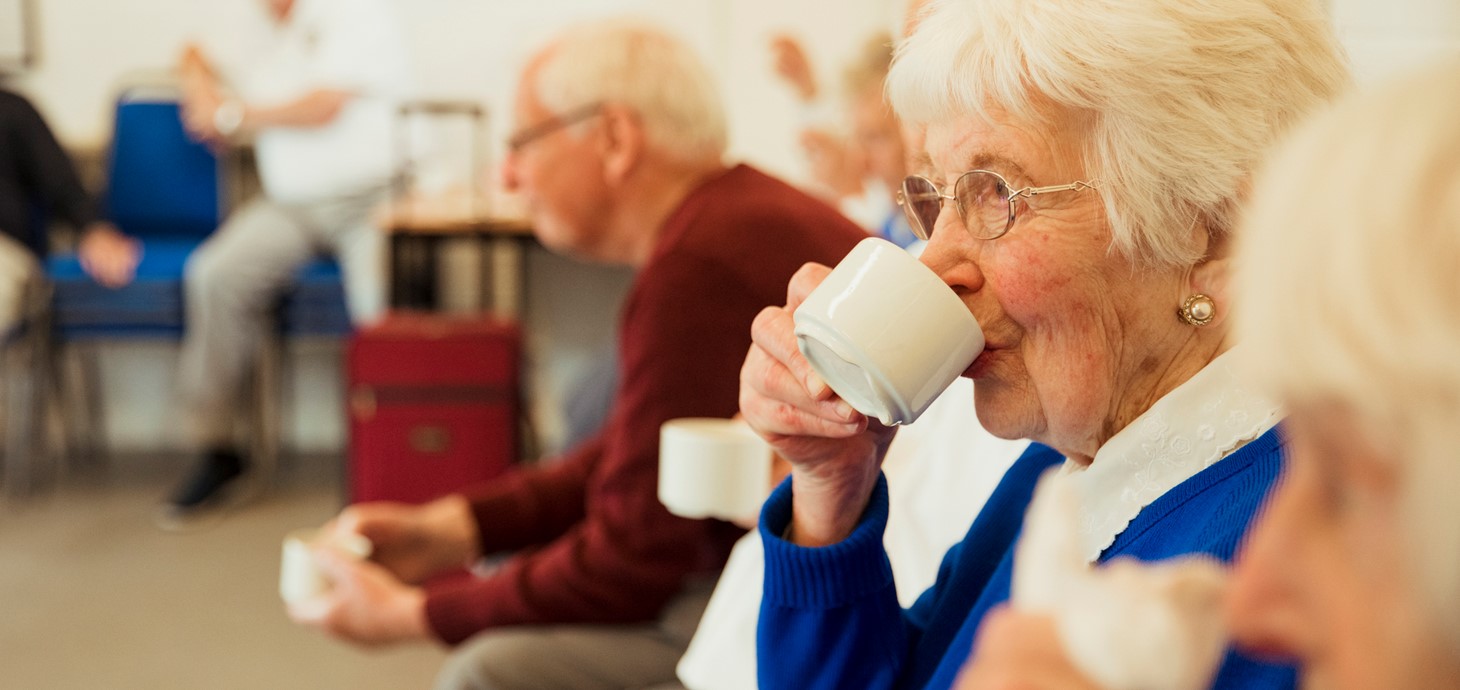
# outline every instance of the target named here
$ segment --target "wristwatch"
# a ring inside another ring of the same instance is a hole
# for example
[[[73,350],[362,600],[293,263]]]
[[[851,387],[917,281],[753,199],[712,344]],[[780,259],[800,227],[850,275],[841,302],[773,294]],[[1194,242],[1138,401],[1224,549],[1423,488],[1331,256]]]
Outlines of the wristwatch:
[[[213,114],[213,124],[218,133],[224,137],[230,137],[238,131],[244,118],[244,107],[238,100],[226,100],[217,107]]]

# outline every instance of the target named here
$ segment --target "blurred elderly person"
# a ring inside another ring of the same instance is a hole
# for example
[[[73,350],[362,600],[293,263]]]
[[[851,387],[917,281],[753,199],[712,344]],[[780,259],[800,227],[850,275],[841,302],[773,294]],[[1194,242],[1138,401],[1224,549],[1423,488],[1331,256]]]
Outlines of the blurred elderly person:
[[[180,60],[183,123],[192,136],[217,148],[252,138],[263,192],[242,204],[189,258],[185,276],[187,323],[180,359],[179,387],[200,456],[165,501],[156,521],[163,529],[183,528],[227,505],[249,475],[250,465],[234,435],[244,390],[271,310],[300,267],[317,255],[334,255],[341,267],[350,318],[356,324],[372,322],[384,308],[384,239],[370,215],[386,194],[395,169],[392,129],[397,104],[411,93],[413,81],[402,28],[389,0],[258,0],[273,25],[270,39],[231,71],[196,46],[188,46]]]
[[[884,97],[885,80],[892,61],[892,35],[880,32],[865,40],[855,57],[844,69],[842,96],[839,103],[847,132],[839,134],[831,123],[821,122],[805,128],[800,137],[815,185],[848,216],[873,233],[906,248],[917,241],[895,201],[895,192],[908,172],[907,151],[900,123]],[[790,85],[808,107],[813,107],[819,90],[802,44],[786,34],[773,40],[778,75]]]
[[[1460,688],[1460,518],[1454,496],[1460,475],[1460,236],[1460,64],[1453,61],[1351,99],[1307,128],[1262,177],[1238,252],[1239,334],[1267,356],[1253,365],[1289,410],[1291,463],[1240,557],[1228,599],[1228,620],[1239,643],[1257,652],[1288,656],[1300,661],[1305,688]]]
[[[937,581],[908,611],[899,608],[881,539],[889,506],[879,464],[893,433],[837,400],[797,351],[791,313],[830,269],[806,266],[791,283],[787,307],[766,309],[757,319],[742,376],[741,408],[748,420],[793,466],[792,477],[769,498],[760,525],[767,565],[759,632],[760,681],[765,688],[949,687],[967,656],[986,613],[1009,598],[1013,546],[1037,475],[1057,463],[1082,500],[1081,549],[1091,563],[1122,556],[1148,561],[1197,552],[1228,561],[1283,461],[1278,405],[1242,386],[1233,371],[1226,322],[1231,307],[1223,285],[1237,203],[1262,152],[1301,115],[1330,98],[1347,82],[1343,57],[1318,2],[1287,0],[1073,0],[1056,4],[1008,0],[954,0],[937,3],[900,50],[889,79],[890,99],[905,123],[924,127],[930,169],[906,180],[901,191],[911,225],[930,240],[921,259],[955,291],[985,330],[988,346],[964,374],[974,379],[974,413],[993,435],[1038,441],[1014,464],[960,543],[948,552]],[[1217,687],[1291,687],[1293,671],[1231,654],[1220,672]]]
[[[440,675],[437,688],[636,688],[673,682],[675,667],[707,602],[714,579],[743,529],[722,521],[685,519],[670,514],[657,498],[659,429],[666,420],[684,417],[731,417],[736,413],[739,369],[750,343],[750,325],[761,308],[781,301],[787,281],[805,261],[837,261],[865,234],[827,205],[750,167],[722,162],[728,134],[721,100],[710,74],[690,47],[659,29],[613,20],[576,27],[556,37],[530,59],[518,84],[513,111],[516,128],[503,169],[506,185],[524,195],[536,236],[552,251],[633,267],[637,273],[621,315],[618,337],[618,388],[605,429],[564,456],[420,507],[375,502],[346,509],[332,528],[366,535],[377,546],[372,563],[323,557],[338,587],[318,612],[294,612],[296,618],[350,641],[372,645],[428,638],[459,646]],[[419,585],[432,575],[511,550],[517,552],[485,576]]]

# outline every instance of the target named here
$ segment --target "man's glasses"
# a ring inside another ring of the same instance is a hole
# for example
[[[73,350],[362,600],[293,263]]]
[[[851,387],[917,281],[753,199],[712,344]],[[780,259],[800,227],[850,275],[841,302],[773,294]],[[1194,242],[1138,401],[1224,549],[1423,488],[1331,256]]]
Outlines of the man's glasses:
[[[511,153],[519,153],[521,149],[534,141],[560,130],[593,117],[600,113],[602,109],[602,103],[592,103],[548,118],[536,124],[524,128],[511,135],[506,144]]]
[[[925,177],[915,175],[906,177],[897,195],[897,204],[903,208],[913,233],[922,240],[930,238],[945,199],[953,201],[968,232],[977,239],[990,240],[1003,236],[1012,226],[1016,217],[1016,208],[1019,199],[1054,192],[1099,189],[1099,181],[1078,181],[1063,185],[1040,187],[1030,187],[1014,190],[1002,176],[995,172],[986,170],[972,170],[963,174],[954,182],[952,194],[944,194],[934,182]]]

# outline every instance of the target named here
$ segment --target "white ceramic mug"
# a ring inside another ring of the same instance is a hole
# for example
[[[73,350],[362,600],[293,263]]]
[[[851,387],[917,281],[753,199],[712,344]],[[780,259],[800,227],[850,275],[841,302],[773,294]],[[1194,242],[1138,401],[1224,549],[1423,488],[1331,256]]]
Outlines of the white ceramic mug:
[[[772,454],[769,446],[741,420],[710,418],[680,418],[662,424],[660,437],[659,499],[671,513],[684,517],[735,520],[754,518],[769,492]]]
[[[793,313],[798,347],[819,376],[851,407],[888,425],[910,424],[969,366],[984,348],[982,329],[956,294],[931,270],[898,246],[877,237],[862,240]]]
[[[283,544],[279,589],[281,598],[289,605],[303,604],[328,592],[332,586],[316,564],[312,551],[326,544],[321,530],[312,528],[294,530],[287,534]],[[373,546],[368,538],[356,534],[329,536],[328,545],[360,559],[368,558]]]

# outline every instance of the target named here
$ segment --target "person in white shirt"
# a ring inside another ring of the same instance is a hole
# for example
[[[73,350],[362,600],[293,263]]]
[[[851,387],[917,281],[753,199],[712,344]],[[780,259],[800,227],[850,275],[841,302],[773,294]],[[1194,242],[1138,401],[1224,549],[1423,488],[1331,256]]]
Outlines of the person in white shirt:
[[[393,179],[392,128],[396,107],[411,89],[409,62],[398,22],[386,0],[264,0],[274,28],[270,41],[230,78],[195,45],[188,46],[180,62],[183,124],[192,136],[218,148],[249,137],[253,142],[264,193],[240,206],[190,258],[186,271],[187,332],[183,344],[180,386],[197,443],[205,451],[198,465],[166,502],[158,524],[175,527],[217,506],[247,472],[247,463],[234,442],[233,421],[268,313],[299,267],[318,254],[333,254],[341,263],[351,318],[357,325],[372,320],[384,306],[382,235],[369,218]]]

